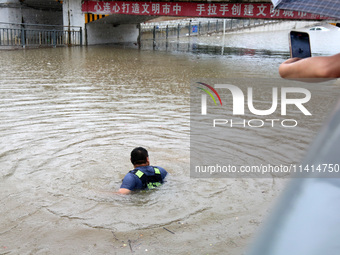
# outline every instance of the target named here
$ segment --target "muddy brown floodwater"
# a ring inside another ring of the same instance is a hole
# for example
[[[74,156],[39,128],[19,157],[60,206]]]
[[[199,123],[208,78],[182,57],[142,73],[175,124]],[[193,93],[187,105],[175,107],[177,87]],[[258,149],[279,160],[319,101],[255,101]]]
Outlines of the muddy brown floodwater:
[[[0,254],[132,254],[234,254],[242,254],[268,213],[274,201],[285,185],[286,179],[268,178],[204,179],[190,178],[189,123],[189,89],[191,80],[199,78],[252,77],[278,77],[278,65],[288,57],[287,30],[275,33],[275,47],[272,39],[273,33],[228,35],[222,40],[222,35],[197,38],[175,42],[175,48],[150,50],[146,47],[141,50],[129,47],[103,46],[12,51],[2,51],[0,55],[0,202]],[[129,153],[135,146],[144,146],[149,150],[151,163],[166,168],[170,174],[166,184],[155,191],[138,193],[128,197],[110,193],[117,190],[126,172],[130,170]],[[296,154],[300,158],[325,117],[320,115],[319,126],[313,127],[308,135],[299,138]],[[264,155],[264,159],[276,153],[275,149]],[[331,101],[335,100],[331,89],[327,92]],[[321,50],[318,54],[330,54]],[[239,145],[238,150],[246,149]]]

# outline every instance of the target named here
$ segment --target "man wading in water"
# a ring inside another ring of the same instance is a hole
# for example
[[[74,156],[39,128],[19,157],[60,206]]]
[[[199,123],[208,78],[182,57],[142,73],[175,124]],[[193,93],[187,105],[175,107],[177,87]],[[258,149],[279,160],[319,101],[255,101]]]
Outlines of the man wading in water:
[[[131,151],[131,156],[130,160],[134,167],[134,170],[130,171],[124,178],[121,186],[118,192],[122,194],[130,194],[132,191],[137,190],[152,189],[159,186],[163,183],[165,178],[167,174],[166,170],[160,167],[156,166],[150,166],[148,151],[142,147],[138,147]]]

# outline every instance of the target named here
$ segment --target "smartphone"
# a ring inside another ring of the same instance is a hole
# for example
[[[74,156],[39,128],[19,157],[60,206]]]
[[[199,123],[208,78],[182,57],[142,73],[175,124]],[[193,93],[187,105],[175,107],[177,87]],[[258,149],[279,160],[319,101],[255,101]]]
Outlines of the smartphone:
[[[290,43],[290,54],[293,59],[293,57],[304,58],[311,57],[311,50],[310,43],[309,34],[305,32],[291,31],[289,35]]]

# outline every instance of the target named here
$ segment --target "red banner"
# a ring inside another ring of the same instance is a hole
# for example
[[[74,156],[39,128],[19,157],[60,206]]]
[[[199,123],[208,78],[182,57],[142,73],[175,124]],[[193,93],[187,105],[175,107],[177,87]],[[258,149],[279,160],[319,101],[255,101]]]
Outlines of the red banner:
[[[162,16],[196,17],[227,18],[244,18],[267,19],[284,19],[307,20],[315,20],[328,19],[320,15],[313,14],[302,12],[283,10],[274,10],[272,3],[204,3],[182,2],[144,2],[122,1],[84,1],[82,5],[82,12],[86,13],[101,14],[118,14],[139,15]]]

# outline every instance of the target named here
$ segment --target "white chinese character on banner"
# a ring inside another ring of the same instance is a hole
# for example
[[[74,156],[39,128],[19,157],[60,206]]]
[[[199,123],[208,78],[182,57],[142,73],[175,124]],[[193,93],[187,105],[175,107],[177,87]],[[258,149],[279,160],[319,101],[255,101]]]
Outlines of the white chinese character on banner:
[[[129,13],[129,6],[130,4],[123,3],[122,6],[122,12],[125,13]]]
[[[247,4],[249,5],[245,5],[244,10],[244,15],[247,16],[252,16],[254,15],[253,10],[254,10],[254,6],[251,4]]]
[[[214,4],[209,4],[208,7],[208,15],[217,15],[216,10],[217,10],[217,6]]]
[[[118,13],[120,10],[120,8],[118,4],[116,2],[115,4],[112,8],[112,11],[116,13]]]
[[[280,10],[277,9],[276,10],[272,4],[270,9],[271,17],[275,17],[275,16],[279,17],[280,13]]]
[[[220,7],[219,11],[222,12],[223,17],[225,15],[226,15],[227,12],[229,12],[228,4],[221,4]]]
[[[308,14],[305,12],[300,12],[299,10],[298,15],[298,16],[303,17],[304,17]]]
[[[174,11],[177,16],[180,11],[181,13],[181,6],[176,3],[177,4],[173,6],[173,13]]]
[[[200,13],[197,15],[201,16],[203,11],[204,13],[205,11],[204,4],[197,4],[197,8],[196,11]]]
[[[164,4],[162,7],[164,15],[165,14],[169,14],[170,10],[170,5],[168,4]]]
[[[232,14],[233,16],[237,16],[241,15],[241,5],[239,4],[233,4],[232,9]]]
[[[283,16],[288,17],[293,17],[294,16],[293,11],[284,10],[283,12]]]
[[[106,13],[110,13],[111,8],[110,3],[111,2],[103,2],[103,12]]]
[[[100,6],[99,2],[94,6],[94,10],[97,12],[100,12],[102,9],[101,4]]]
[[[257,13],[257,16],[262,15],[262,16],[266,16],[266,14],[264,12],[267,7],[268,6],[266,6],[262,4],[261,5],[257,7],[259,11],[259,13]]]
[[[152,12],[155,14],[159,14],[160,12],[160,4],[156,3],[158,4],[152,4]]]
[[[149,11],[148,10],[149,4],[146,3],[142,5],[143,9],[142,13],[148,13],[149,15]]]
[[[140,10],[139,7],[139,3],[133,3],[132,6],[132,13],[134,13],[139,14]]]

